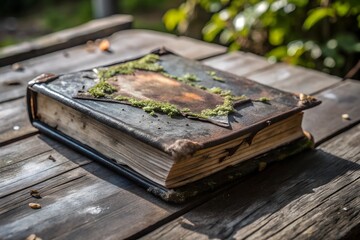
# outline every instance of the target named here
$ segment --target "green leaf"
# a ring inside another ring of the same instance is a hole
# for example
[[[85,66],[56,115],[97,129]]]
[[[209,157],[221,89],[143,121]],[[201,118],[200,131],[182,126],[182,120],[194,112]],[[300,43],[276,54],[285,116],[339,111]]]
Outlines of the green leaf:
[[[203,36],[204,40],[210,42],[214,40],[215,38],[219,33],[223,29],[222,26],[217,25],[216,23],[211,22],[205,26],[202,31],[203,32]]]
[[[279,45],[283,43],[285,34],[286,32],[284,28],[272,28],[274,29],[270,29],[269,34],[269,40],[270,44],[274,45],[275,46]]]
[[[321,20],[326,17],[333,17],[335,16],[334,9],[328,8],[318,8],[313,10],[312,10],[309,15],[304,22],[303,27],[304,29],[308,30],[314,26],[315,24]]]
[[[186,13],[183,11],[179,9],[170,9],[165,13],[163,17],[163,21],[167,30],[171,31],[175,29],[175,28],[180,22],[185,20],[186,18]]]
[[[287,56],[287,47],[285,46],[281,46],[276,48],[275,48],[266,54],[267,57],[275,57],[277,59],[281,59],[286,56]]]
[[[235,41],[236,42],[234,42],[229,46],[228,51],[231,52],[240,50],[241,46],[240,44]]]
[[[339,2],[334,2],[332,6],[336,11],[339,16],[344,16],[349,13],[350,8],[350,4],[346,2],[343,3]]]

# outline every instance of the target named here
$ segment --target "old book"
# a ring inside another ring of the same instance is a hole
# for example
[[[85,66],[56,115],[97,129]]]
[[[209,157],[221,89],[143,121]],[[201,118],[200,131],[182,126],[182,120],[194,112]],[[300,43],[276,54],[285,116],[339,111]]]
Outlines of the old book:
[[[43,74],[28,83],[28,106],[30,119],[35,127],[113,168],[138,182],[149,190],[165,199],[179,202],[205,189],[213,187],[213,179],[217,179],[216,185],[236,177],[239,172],[246,169],[253,169],[269,155],[273,159],[281,158],[304,148],[309,143],[301,127],[303,110],[320,104],[315,98],[302,94],[298,95],[284,92],[240,77],[205,66],[198,62],[183,58],[162,49],[137,59],[130,60],[110,66],[56,76],[52,74]]]

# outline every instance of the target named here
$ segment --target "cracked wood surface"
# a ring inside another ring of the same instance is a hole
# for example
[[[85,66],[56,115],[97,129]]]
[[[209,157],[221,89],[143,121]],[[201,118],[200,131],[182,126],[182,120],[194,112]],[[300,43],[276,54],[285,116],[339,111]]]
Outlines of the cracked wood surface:
[[[337,134],[359,123],[358,94],[359,83],[354,81],[339,82],[338,78],[308,70],[282,64],[270,64],[262,58],[248,53],[236,53],[224,54],[225,48],[184,37],[177,37],[166,34],[140,30],[129,30],[116,33],[110,39],[114,44],[112,53],[88,52],[81,46],[72,48],[24,61],[24,72],[14,72],[7,66],[0,68],[0,170],[0,239],[24,238],[34,232],[40,237],[63,239],[115,238],[138,237],[156,230],[145,237],[202,238],[228,237],[241,238],[287,238],[288,231],[294,232],[290,237],[305,238],[312,236],[331,235],[333,239],[359,233],[359,200],[349,196],[348,192],[358,192],[359,125],[342,134]],[[313,131],[316,140],[324,143],[315,151],[299,155],[288,162],[277,163],[261,173],[245,179],[236,186],[197,208],[193,208],[211,199],[215,194],[209,195],[185,205],[172,205],[164,203],[129,181],[81,155],[39,134],[27,122],[24,100],[26,81],[48,69],[60,72],[70,72],[107,64],[141,55],[163,45],[181,55],[195,59],[205,59],[203,63],[243,76],[247,76],[260,82],[285,89],[289,86],[298,92],[313,93],[323,101],[323,105],[305,114],[304,127]],[[30,189],[39,189],[44,198],[37,200],[30,197]],[[30,202],[39,202],[43,207],[34,211],[26,205]],[[351,117],[350,122],[340,119],[342,113],[348,113]],[[310,89],[311,81],[319,80],[314,89]],[[214,212],[208,211],[207,207],[211,207]]]
[[[126,30],[115,33],[108,38],[111,44],[109,52],[103,52],[97,49],[91,52],[86,50],[86,45],[82,45],[33,58],[18,63],[23,67],[23,71],[13,71],[11,65],[0,67],[0,98],[0,102],[7,101],[25,96],[25,89],[28,81],[37,76],[43,73],[54,73],[56,74],[72,72],[110,64],[144,55],[157,48],[165,47],[174,52],[191,59],[202,59],[225,53],[226,48],[218,45],[203,42],[185,37],[177,37],[173,35],[146,30]]]
[[[43,36],[32,41],[27,41],[19,44],[13,45],[0,49],[0,66],[8,65],[20,61],[42,55],[48,53],[82,44],[89,40],[93,40],[111,35],[113,33],[121,30],[128,29],[131,27],[133,20],[132,16],[128,15],[121,15],[120,14],[98,19],[92,20],[84,24],[71,28],[67,29]]]
[[[44,239],[100,239],[104,236],[115,236],[119,238],[128,237],[151,226],[164,218],[185,207],[184,205],[176,206],[167,204],[149,194],[144,190],[128,180],[58,143],[42,135],[37,135],[6,146],[1,148],[0,155],[1,162],[0,169],[0,239],[24,239],[33,232]],[[43,198],[37,199],[30,196],[30,189],[37,189]],[[34,210],[27,205],[31,202],[41,203],[41,209]]]
[[[143,238],[145,239],[206,239],[210,238],[229,239],[328,239],[351,238],[360,235],[359,227],[360,219],[360,199],[358,194],[360,190],[360,124],[321,145],[315,150],[300,154],[288,161],[280,162],[271,166],[260,174],[256,174],[201,206],[168,223]]]

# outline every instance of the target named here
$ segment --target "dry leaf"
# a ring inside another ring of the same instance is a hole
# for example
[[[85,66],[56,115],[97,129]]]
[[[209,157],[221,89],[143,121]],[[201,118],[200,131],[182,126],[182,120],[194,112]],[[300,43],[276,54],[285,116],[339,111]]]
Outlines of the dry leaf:
[[[41,238],[36,236],[35,234],[32,234],[28,236],[25,240],[43,240]]]
[[[350,120],[351,119],[349,115],[350,114],[342,114],[342,119],[346,120]]]
[[[38,203],[29,203],[29,207],[33,209],[40,209],[41,207],[42,206]]]
[[[100,43],[99,45],[99,49],[102,51],[108,51],[110,47],[110,43],[107,39],[103,39]]]
[[[13,71],[23,71],[24,69],[22,65],[18,63],[14,63],[14,65],[13,63],[11,67]]]
[[[32,234],[28,236],[25,240],[35,240],[36,239],[36,235],[34,234]]]
[[[31,190],[30,193],[31,196],[35,198],[41,198],[41,196],[38,190]]]

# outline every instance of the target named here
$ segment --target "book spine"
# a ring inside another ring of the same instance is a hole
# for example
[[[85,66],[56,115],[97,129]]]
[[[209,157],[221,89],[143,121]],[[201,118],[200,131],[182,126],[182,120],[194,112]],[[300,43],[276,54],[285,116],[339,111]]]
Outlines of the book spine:
[[[36,98],[37,92],[33,89],[33,85],[41,83],[44,83],[49,82],[56,79],[59,76],[51,73],[45,73],[36,77],[30,81],[28,83],[26,97],[27,106],[27,110],[30,122],[33,124],[34,120],[36,116],[36,107],[37,109]]]

